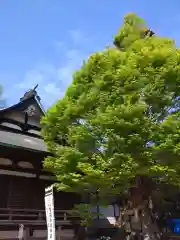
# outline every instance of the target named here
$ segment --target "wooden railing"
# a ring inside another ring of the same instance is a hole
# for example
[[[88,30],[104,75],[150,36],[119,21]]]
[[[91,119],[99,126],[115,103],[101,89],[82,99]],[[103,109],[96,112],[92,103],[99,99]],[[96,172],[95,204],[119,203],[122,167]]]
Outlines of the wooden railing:
[[[9,224],[13,222],[16,223],[28,223],[33,222],[37,224],[44,224],[46,221],[46,215],[44,210],[32,209],[20,209],[4,208],[0,208],[0,226],[2,223],[6,223]],[[60,222],[63,223],[68,224],[79,221],[80,220],[78,215],[74,213],[70,210],[55,210],[55,218],[56,222]]]

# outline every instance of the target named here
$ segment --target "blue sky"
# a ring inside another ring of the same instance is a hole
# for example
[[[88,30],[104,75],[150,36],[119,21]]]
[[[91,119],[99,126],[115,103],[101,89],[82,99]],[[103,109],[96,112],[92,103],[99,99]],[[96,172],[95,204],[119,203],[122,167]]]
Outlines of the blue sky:
[[[179,31],[180,21],[180,13],[179,15],[180,4],[180,0],[153,0],[149,1],[137,0],[56,0],[0,0],[0,27],[1,31],[0,42],[0,83],[4,88],[4,96],[8,105],[17,103],[26,90],[39,83],[38,92],[42,99],[43,105],[47,108],[58,99],[62,97],[68,85],[71,83],[73,71],[79,68],[82,62],[91,53],[95,51],[100,50],[112,42],[113,37],[122,22],[124,15],[129,12],[135,12],[146,20],[149,26],[158,34],[175,38],[178,46],[180,43],[180,35]]]

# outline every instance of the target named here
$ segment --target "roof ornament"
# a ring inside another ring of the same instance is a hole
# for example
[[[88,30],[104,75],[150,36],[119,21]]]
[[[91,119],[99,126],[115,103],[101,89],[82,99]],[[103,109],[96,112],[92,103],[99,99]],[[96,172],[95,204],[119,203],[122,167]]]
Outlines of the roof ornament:
[[[25,112],[29,115],[27,116],[32,116],[36,114],[36,107],[34,105],[30,105],[30,107],[29,105],[26,111]]]
[[[34,96],[35,96],[39,99],[37,100],[40,100],[40,98],[37,94],[36,90],[38,86],[38,84],[32,89],[31,89],[25,93],[23,97],[19,99],[21,100],[19,101],[23,101]]]

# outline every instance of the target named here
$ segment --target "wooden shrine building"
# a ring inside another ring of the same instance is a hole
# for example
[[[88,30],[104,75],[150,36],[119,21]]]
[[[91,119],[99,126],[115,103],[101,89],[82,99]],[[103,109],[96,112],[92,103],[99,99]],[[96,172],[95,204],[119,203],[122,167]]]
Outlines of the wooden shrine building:
[[[44,170],[42,166],[44,158],[48,155],[47,149],[40,132],[40,119],[45,113],[41,104],[40,99],[35,89],[25,93],[18,103],[10,107],[4,109],[0,109],[0,239],[18,239],[19,225],[23,226],[24,239],[46,239],[46,225],[44,207],[44,195],[45,187],[49,186],[54,181],[54,177]],[[68,210],[73,208],[73,204],[79,201],[77,195],[60,192],[55,195],[55,214],[56,220],[57,234],[61,235],[61,239],[66,236],[66,238],[72,238],[72,234],[78,221],[76,218],[68,214]],[[68,230],[62,230],[62,227]]]

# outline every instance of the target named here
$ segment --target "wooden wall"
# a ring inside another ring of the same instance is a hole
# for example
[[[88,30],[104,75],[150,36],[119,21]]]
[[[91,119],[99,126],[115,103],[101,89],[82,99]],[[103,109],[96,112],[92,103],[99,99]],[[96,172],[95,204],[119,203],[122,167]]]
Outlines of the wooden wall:
[[[20,177],[14,176],[0,175],[0,208],[16,208],[39,209],[44,209],[44,193],[45,187],[49,186],[52,182],[44,180],[40,180],[36,178],[30,178]],[[60,209],[70,209],[72,208],[74,203],[78,203],[79,200],[80,202],[80,197],[75,194],[71,193],[58,192],[57,194],[55,191],[55,208]]]

